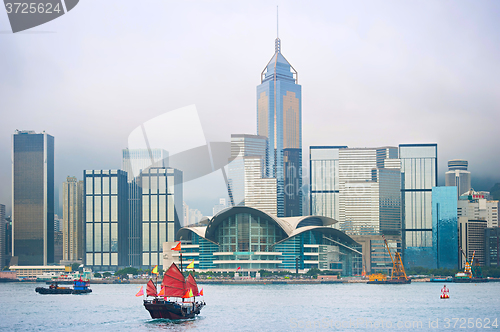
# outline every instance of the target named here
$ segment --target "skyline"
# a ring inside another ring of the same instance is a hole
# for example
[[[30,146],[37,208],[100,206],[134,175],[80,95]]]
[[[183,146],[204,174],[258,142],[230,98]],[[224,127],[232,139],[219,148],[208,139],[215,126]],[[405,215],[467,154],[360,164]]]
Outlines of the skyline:
[[[192,104],[196,104],[207,141],[229,141],[231,134],[257,134],[255,88],[260,82],[260,72],[273,53],[276,34],[276,4],[197,3],[193,5],[152,1],[150,7],[139,8],[116,1],[105,2],[85,1],[63,17],[25,32],[14,34],[0,33],[0,41],[4,51],[0,56],[0,95],[2,115],[0,144],[0,182],[0,204],[6,204],[7,215],[11,215],[11,138],[16,129],[44,131],[55,137],[55,187],[60,197],[65,176],[75,176],[81,181],[84,169],[120,169],[121,154],[133,129],[156,116]],[[280,35],[282,52],[301,74],[300,83],[303,88],[303,159],[308,160],[310,145],[346,145],[350,147],[394,146],[411,143],[438,143],[438,184],[443,184],[448,159],[468,159],[473,187],[480,177],[491,178],[491,186],[500,179],[496,173],[500,160],[495,144],[500,136],[496,128],[500,119],[498,91],[500,84],[500,67],[496,61],[500,56],[500,31],[496,18],[500,12],[500,3],[487,2],[474,6],[467,2],[410,4],[387,1],[375,4],[366,2],[346,3],[341,2],[308,4],[280,2]],[[224,183],[215,188],[205,189],[218,173],[185,185],[185,203],[208,214],[225,191]],[[7,15],[0,10],[0,32],[9,30]],[[93,26],[88,25],[89,16],[93,18]]]

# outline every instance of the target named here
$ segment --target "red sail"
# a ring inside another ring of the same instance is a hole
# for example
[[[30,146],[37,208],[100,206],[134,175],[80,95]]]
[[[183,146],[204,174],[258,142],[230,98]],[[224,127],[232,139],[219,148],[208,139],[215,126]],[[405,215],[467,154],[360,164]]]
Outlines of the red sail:
[[[196,296],[199,294],[199,290],[198,289],[197,284],[194,278],[190,273],[186,279],[186,288],[187,290],[191,289],[194,296]]]
[[[165,273],[161,285],[164,286],[164,297],[177,297],[181,298],[185,293],[185,281],[183,275],[178,268],[174,262]]]
[[[150,279],[148,283],[147,284],[147,292],[146,290],[147,296],[151,296],[155,297],[157,296],[157,292],[156,287],[151,279]]]

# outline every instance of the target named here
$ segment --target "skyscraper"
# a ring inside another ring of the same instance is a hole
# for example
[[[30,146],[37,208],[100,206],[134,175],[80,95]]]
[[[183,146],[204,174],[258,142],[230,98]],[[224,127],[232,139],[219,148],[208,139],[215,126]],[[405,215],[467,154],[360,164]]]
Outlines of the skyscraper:
[[[235,205],[248,206],[262,210],[273,215],[277,215],[277,205],[276,178],[272,177],[266,177],[265,167],[267,152],[267,138],[262,136],[243,134],[233,134],[231,137],[231,158],[232,160],[228,166],[229,170],[229,182],[230,194]]]
[[[401,161],[402,183],[402,190],[401,188],[403,210],[402,215],[402,231],[403,263],[407,266],[411,267],[418,266],[432,268],[433,259],[432,230],[432,188],[436,186],[437,182],[437,144],[399,144],[399,157]]]
[[[0,270],[5,266],[6,258],[6,226],[7,228],[5,217],[5,205],[1,204],[0,205]]]
[[[38,134],[33,131],[22,131],[16,130],[12,140],[12,182],[13,245],[13,256],[18,256],[18,265],[46,265],[54,261],[54,137],[44,132]]]
[[[351,235],[377,235],[381,233],[388,235],[400,235],[401,225],[401,202],[400,193],[401,185],[400,164],[396,147],[363,148],[348,148],[344,146],[319,146],[310,148],[311,178],[311,214],[331,217],[341,222],[339,227]]]
[[[73,262],[83,260],[83,181],[78,181],[76,177],[67,177],[67,181],[63,183],[63,225],[62,229],[63,235],[63,251],[62,253],[64,261]]]
[[[142,206],[141,228],[142,232],[142,267],[149,268],[163,264],[163,260],[162,255],[164,242],[174,242],[176,233],[180,229],[183,218],[183,199],[182,172],[176,169],[161,167],[150,167],[143,171],[140,176],[140,180]]]
[[[465,160],[448,160],[448,170],[445,174],[445,186],[457,186],[457,197],[458,197],[471,189],[471,173],[467,170],[468,166],[468,162]]]
[[[458,257],[459,253],[458,242],[458,225],[457,212],[456,187],[444,187],[436,187],[432,188],[432,227],[433,231],[432,236],[433,243],[435,268],[439,268],[458,269]]]
[[[84,191],[85,249],[85,265],[89,266],[98,271],[104,271],[117,270],[119,266],[128,266],[128,244],[127,240],[128,234],[127,183],[127,174],[121,170],[84,170]]]
[[[257,86],[257,134],[268,138],[268,156],[265,166],[264,177],[275,177],[277,181],[277,213],[278,217],[298,216],[302,214],[301,199],[302,176],[301,172],[302,162],[302,153],[301,146],[302,142],[301,111],[301,87],[298,83],[298,73],[284,57],[281,53],[281,39],[275,38],[275,53],[261,74],[261,84]]]
[[[128,265],[136,267],[140,267],[142,254],[141,239],[141,189],[138,183],[141,172],[150,167],[167,167],[169,154],[166,150],[156,148],[152,149],[127,149],[122,149],[122,169],[127,173],[128,191],[128,256]]]

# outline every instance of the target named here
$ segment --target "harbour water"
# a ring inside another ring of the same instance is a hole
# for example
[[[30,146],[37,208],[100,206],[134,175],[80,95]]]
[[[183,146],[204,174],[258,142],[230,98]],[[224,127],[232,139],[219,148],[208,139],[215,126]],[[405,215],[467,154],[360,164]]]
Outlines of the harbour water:
[[[207,305],[196,319],[179,322],[172,322],[164,320],[152,320],[142,304],[142,297],[134,297],[141,285],[131,284],[109,285],[91,285],[93,292],[87,295],[39,295],[33,290],[43,284],[27,283],[0,283],[0,331],[186,331],[190,330],[211,331],[394,331],[437,331],[452,330],[485,331],[498,330],[500,323],[500,283],[457,284],[449,283],[450,299],[444,300],[439,298],[442,283],[415,283],[408,285],[326,284],[299,285],[202,285]]]

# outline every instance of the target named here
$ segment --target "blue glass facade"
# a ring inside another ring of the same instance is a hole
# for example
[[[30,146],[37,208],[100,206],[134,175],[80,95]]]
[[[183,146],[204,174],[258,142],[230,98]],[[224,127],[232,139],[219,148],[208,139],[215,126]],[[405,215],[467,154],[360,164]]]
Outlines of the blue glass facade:
[[[257,88],[257,134],[268,138],[268,145],[269,157],[267,162],[265,176],[277,178],[277,205],[278,217],[297,216],[302,214],[302,208],[301,191],[302,183],[301,168],[302,164],[301,109],[301,87],[298,83],[297,73],[281,53],[280,46],[280,40],[276,38],[275,47],[275,53],[262,73],[261,78],[261,83]]]
[[[432,188],[432,225],[433,249],[436,268],[441,268],[458,269],[458,258],[459,254],[458,241],[457,200],[456,197],[457,187],[447,186],[449,187],[436,187]]]

